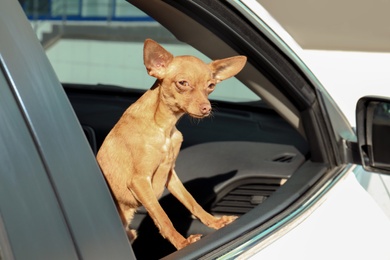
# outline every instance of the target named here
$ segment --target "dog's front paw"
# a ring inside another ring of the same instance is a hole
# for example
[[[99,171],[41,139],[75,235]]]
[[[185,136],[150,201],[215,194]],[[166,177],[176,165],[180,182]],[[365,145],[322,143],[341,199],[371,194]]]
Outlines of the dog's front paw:
[[[200,234],[194,234],[196,235],[191,235],[178,246],[177,247],[178,250],[187,246],[190,244],[191,244],[201,239],[202,235]]]
[[[215,217],[215,221],[207,225],[211,228],[218,229],[219,229],[229,224],[238,218],[238,216],[224,216],[226,215],[219,217]]]

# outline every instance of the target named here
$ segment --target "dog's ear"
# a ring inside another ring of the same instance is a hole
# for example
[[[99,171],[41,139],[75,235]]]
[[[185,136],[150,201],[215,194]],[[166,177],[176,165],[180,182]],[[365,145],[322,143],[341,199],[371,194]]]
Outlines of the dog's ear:
[[[217,80],[217,83],[221,81],[229,78],[233,76],[234,76],[241,71],[246,63],[247,58],[244,56],[236,56],[228,58],[212,61],[209,65],[213,73],[213,77]]]
[[[146,39],[144,43],[144,50],[143,56],[144,60],[144,64],[147,70],[148,74],[159,79],[165,78],[164,77],[165,70],[169,63],[173,60],[174,56],[166,50],[156,42],[150,39]]]

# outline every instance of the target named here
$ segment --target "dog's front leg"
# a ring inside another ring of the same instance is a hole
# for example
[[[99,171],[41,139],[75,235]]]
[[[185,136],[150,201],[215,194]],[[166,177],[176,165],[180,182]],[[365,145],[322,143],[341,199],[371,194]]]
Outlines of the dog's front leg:
[[[134,177],[131,183],[128,188],[136,198],[146,209],[153,220],[155,224],[158,228],[162,236],[167,239],[178,249],[180,249],[194,242],[198,241],[201,237],[201,235],[192,235],[186,239],[179,233],[177,232],[169,218],[159,203],[153,191],[151,182],[149,178],[142,176],[138,177]]]
[[[187,190],[182,183],[178,177],[174,169],[172,169],[169,176],[168,180],[167,185],[168,190],[195,216],[203,223],[209,227],[216,229],[222,228],[233,221],[238,217],[234,216],[227,216],[215,217],[207,212],[201,207]]]

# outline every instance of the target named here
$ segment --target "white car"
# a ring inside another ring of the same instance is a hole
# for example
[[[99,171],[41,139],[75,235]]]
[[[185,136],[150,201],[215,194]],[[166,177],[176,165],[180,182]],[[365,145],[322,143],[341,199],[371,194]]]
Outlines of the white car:
[[[389,259],[390,221],[356,179],[354,173],[367,171],[390,174],[390,100],[382,97],[363,97],[356,107],[357,122],[356,134],[333,100],[298,55],[299,48],[278,28],[257,1],[232,1],[196,0],[191,1],[129,0],[107,18],[107,12],[88,13],[81,4],[60,13],[60,1],[51,1],[51,8],[40,8],[41,23],[49,23],[50,32],[41,32],[40,43],[17,0],[0,1],[0,259],[328,259]],[[145,38],[152,38],[176,55],[193,54],[207,60],[245,54],[249,60],[242,72],[225,84],[220,84],[212,95],[213,117],[197,121],[185,116],[176,126],[185,136],[175,169],[183,183],[201,205],[213,214],[232,214],[240,216],[234,223],[216,231],[207,228],[196,219],[169,194],[165,192],[159,201],[178,231],[185,236],[197,233],[205,234],[201,240],[177,251],[160,234],[145,210],[140,207],[131,225],[140,234],[132,245],[128,241],[111,195],[95,159],[95,154],[106,135],[126,108],[152,85],[142,65],[142,45]],[[26,0],[22,6],[28,17],[34,16]]]

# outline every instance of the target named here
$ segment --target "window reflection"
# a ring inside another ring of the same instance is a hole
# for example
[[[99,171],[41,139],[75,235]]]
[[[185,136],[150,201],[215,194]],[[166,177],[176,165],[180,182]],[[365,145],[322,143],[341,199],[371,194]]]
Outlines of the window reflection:
[[[133,6],[122,0],[18,0],[29,19],[36,20],[73,20],[77,21],[90,20],[125,21],[140,20],[152,20],[151,18],[141,11]]]
[[[375,117],[374,119],[375,121],[375,118],[390,118],[390,104],[385,102],[379,102],[376,107],[375,109],[374,116]]]

